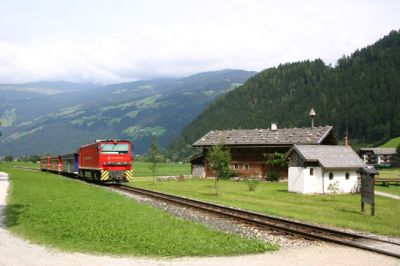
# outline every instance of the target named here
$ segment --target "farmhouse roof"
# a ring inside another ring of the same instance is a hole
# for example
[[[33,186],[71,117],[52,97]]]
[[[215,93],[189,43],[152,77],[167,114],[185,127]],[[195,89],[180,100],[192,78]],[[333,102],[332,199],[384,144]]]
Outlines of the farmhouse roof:
[[[396,154],[396,148],[361,148],[360,151],[362,152],[366,152],[370,151],[377,155],[392,155]]]
[[[329,135],[333,128],[332,126],[327,126],[323,127],[303,128],[286,128],[271,130],[273,129],[253,129],[231,130],[215,130],[208,133],[193,144],[194,147],[205,147],[219,144],[223,140],[224,145],[233,146],[241,146],[245,145],[254,146],[270,146],[277,145],[290,146],[294,144],[321,144],[325,138]]]
[[[361,159],[350,146],[323,145],[294,145],[289,151],[286,156],[286,158],[289,157],[292,152],[297,152],[300,157],[306,162],[318,162],[322,167],[328,169],[347,168],[352,168],[356,169],[360,168],[367,167],[365,163]]]

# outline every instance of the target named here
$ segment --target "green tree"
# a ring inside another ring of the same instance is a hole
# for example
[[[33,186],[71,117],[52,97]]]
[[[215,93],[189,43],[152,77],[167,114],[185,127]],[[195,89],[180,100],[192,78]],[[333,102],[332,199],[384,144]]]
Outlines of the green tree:
[[[396,158],[397,166],[400,167],[400,143],[399,143],[396,149]]]
[[[13,156],[7,156],[4,158],[4,161],[9,162],[15,161],[14,160]]]
[[[220,195],[219,194],[219,179],[222,178],[228,178],[230,173],[230,167],[229,169],[231,158],[230,150],[229,149],[224,147],[223,142],[222,140],[221,143],[212,147],[208,152],[207,156],[206,158],[210,165],[212,170],[214,170],[216,175],[215,178],[215,182],[216,196]]]
[[[161,159],[160,154],[159,156],[158,149],[157,138],[155,134],[153,134],[151,142],[147,156],[150,163],[150,169],[152,173],[153,179],[153,185],[155,182],[155,176],[156,172],[160,165]]]
[[[265,164],[270,167],[272,171],[270,171],[269,176],[269,178],[273,181],[277,181],[279,178],[279,168],[288,166],[287,165],[287,163],[285,159],[285,154],[283,153],[276,152],[272,153],[266,153],[264,154],[265,160]]]

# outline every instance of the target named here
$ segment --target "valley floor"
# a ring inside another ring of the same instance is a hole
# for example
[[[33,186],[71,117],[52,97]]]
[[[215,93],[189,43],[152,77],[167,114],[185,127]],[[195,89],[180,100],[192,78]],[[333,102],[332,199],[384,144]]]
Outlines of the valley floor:
[[[30,243],[13,235],[8,231],[3,223],[3,215],[0,215],[0,265],[112,265],[202,265],[312,265],[399,265],[400,261],[393,258],[368,252],[345,247],[341,247],[334,245],[318,243],[304,248],[282,249],[277,252],[271,252],[255,255],[236,256],[228,257],[188,257],[176,259],[156,259],[141,257],[122,257],[100,256],[78,253],[67,253]],[[8,181],[6,174],[0,172],[0,212],[2,212],[6,204]]]

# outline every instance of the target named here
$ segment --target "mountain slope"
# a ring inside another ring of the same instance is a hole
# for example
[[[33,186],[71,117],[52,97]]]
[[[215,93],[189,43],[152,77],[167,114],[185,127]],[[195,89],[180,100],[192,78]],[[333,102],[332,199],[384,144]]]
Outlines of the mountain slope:
[[[322,60],[308,61],[280,65],[274,68],[266,69],[250,79],[242,86],[228,93],[211,104],[191,123],[183,129],[179,139],[172,145],[171,149],[181,149],[183,145],[192,143],[210,130],[217,129],[252,128],[262,128],[269,127],[271,122],[278,122],[279,127],[301,127],[310,125],[309,111],[312,106],[317,111],[316,125],[334,125],[340,140],[342,135],[348,129],[351,138],[359,142],[380,142],[400,134],[400,81],[400,32],[392,31],[389,35],[370,46],[354,52],[351,56],[340,59],[335,67],[326,66]]]
[[[40,94],[29,91],[15,91],[17,97],[3,102],[0,106],[1,118],[4,127],[2,129],[3,135],[0,140],[0,155],[21,155],[70,152],[76,150],[79,145],[90,143],[96,139],[109,138],[126,138],[132,140],[136,154],[141,154],[146,151],[152,134],[156,132],[160,144],[165,145],[178,135],[179,131],[193,119],[203,108],[217,97],[239,86],[255,73],[241,70],[223,70],[219,71],[202,73],[181,79],[163,79],[115,84],[103,87],[51,94]]]

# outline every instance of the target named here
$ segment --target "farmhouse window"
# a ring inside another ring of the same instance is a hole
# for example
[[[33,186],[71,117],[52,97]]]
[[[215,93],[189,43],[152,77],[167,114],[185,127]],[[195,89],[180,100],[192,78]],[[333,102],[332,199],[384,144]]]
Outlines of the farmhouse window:
[[[329,180],[333,180],[334,175],[331,171],[329,174]]]
[[[249,164],[247,163],[246,162],[243,166],[244,171],[245,170],[249,170]]]
[[[239,168],[239,164],[235,163],[233,165],[233,169],[236,170],[240,169]]]
[[[349,180],[350,174],[347,172],[346,171],[345,178],[347,180]]]
[[[314,176],[314,168],[310,168],[310,176]]]

